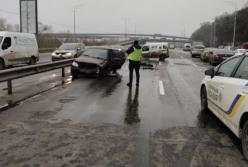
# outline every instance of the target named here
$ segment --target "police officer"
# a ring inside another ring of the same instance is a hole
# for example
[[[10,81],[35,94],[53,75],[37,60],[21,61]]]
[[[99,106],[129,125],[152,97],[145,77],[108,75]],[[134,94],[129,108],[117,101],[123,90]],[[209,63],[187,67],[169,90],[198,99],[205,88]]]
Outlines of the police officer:
[[[127,51],[129,63],[129,84],[128,82],[127,86],[132,87],[133,76],[133,72],[135,69],[136,75],[136,86],[139,87],[140,75],[139,71],[140,69],[140,63],[142,55],[142,51],[141,46],[140,46],[138,41],[136,40],[135,39],[133,46],[130,47]]]

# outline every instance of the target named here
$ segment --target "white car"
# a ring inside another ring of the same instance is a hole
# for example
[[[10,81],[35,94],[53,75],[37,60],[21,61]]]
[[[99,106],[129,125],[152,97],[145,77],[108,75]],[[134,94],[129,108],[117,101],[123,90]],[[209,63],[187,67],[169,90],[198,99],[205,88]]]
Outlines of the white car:
[[[235,56],[237,56],[242,55],[248,51],[245,49],[238,49],[236,50],[235,51]]]
[[[191,51],[192,58],[196,57],[200,57],[203,52],[205,48],[205,46],[201,45],[197,45],[193,47]]]
[[[184,47],[183,50],[186,51],[191,51],[191,44],[190,43],[186,43],[185,45],[184,43]]]
[[[25,33],[9,32],[0,32],[0,70],[4,69],[6,67],[13,65],[21,64],[25,64],[27,63],[32,65],[36,63],[39,59],[39,55],[38,46],[36,38],[34,34]]]
[[[201,102],[202,110],[210,110],[242,141],[242,147],[245,158],[248,160],[248,55],[234,56],[222,62],[220,65],[205,72],[206,77],[203,79],[201,87]]]
[[[85,48],[85,45],[81,43],[63,43],[59,48],[52,53],[52,61],[56,61],[66,59],[76,58],[82,53]]]

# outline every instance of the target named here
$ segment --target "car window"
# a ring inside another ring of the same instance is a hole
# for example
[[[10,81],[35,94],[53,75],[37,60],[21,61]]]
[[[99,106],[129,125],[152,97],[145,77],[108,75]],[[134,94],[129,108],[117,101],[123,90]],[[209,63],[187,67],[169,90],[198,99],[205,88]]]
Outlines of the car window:
[[[114,57],[122,57],[123,56],[123,52],[117,51],[119,50],[112,50],[111,52],[111,56]]]
[[[248,79],[248,57],[246,57],[242,62],[237,71],[235,75],[236,78],[247,79]]]
[[[216,76],[229,77],[231,77],[232,74],[234,69],[241,58],[242,57],[238,57],[234,58],[226,62],[220,66],[216,74]]]
[[[95,58],[103,59],[107,59],[108,55],[108,51],[107,49],[95,48],[88,48],[90,49],[86,49],[83,54],[85,56],[87,56]]]
[[[196,46],[195,49],[204,49],[204,47],[198,46]]]
[[[141,49],[144,51],[149,51],[149,47],[147,46],[145,46]]]
[[[5,50],[9,48],[10,46],[11,48],[11,38],[10,37],[6,37],[3,42],[2,46],[2,50]]]
[[[69,43],[66,43],[62,44],[59,48],[59,50],[74,50],[79,46],[77,44]]]

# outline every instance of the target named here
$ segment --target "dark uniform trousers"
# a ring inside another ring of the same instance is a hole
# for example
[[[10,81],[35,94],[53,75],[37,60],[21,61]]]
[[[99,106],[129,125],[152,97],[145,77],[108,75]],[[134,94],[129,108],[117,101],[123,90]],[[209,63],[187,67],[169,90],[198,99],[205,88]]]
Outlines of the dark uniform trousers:
[[[129,83],[132,84],[133,78],[133,73],[134,69],[136,73],[136,84],[139,84],[140,78],[140,72],[139,74],[140,66],[140,61],[135,61],[129,60],[129,74],[130,72],[129,77]]]

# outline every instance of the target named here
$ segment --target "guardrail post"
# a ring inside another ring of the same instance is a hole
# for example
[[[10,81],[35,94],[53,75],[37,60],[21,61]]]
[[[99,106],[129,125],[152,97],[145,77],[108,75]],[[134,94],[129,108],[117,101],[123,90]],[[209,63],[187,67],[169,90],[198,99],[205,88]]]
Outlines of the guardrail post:
[[[62,76],[64,79],[65,75],[65,68],[63,66],[62,71]]]
[[[8,94],[11,95],[12,95],[12,80],[8,80],[7,82],[8,88]]]

